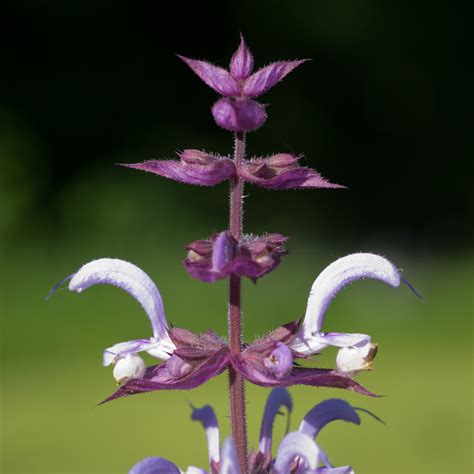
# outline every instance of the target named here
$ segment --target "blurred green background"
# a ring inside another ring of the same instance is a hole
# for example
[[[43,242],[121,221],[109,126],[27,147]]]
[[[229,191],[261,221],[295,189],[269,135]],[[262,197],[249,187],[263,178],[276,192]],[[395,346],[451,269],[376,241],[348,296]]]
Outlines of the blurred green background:
[[[135,262],[155,280],[163,296],[169,321],[199,332],[211,328],[226,334],[226,283],[209,285],[190,279],[182,267],[185,244],[226,227],[227,187],[197,189],[113,165],[171,156],[177,149],[202,148],[224,154],[231,150],[231,135],[215,127],[208,109],[216,97],[172,53],[180,53],[225,65],[237,45],[239,30],[244,33],[259,66],[275,59],[313,58],[263,98],[271,104],[268,123],[248,140],[249,155],[283,151],[306,154],[305,162],[333,181],[347,185],[350,191],[273,192],[247,187],[245,230],[253,233],[280,232],[290,236],[290,251],[278,270],[254,284],[244,282],[245,338],[250,341],[272,328],[303,315],[311,282],[332,259],[356,251],[374,251],[390,258],[425,297],[421,302],[405,286],[395,291],[377,282],[360,282],[343,291],[330,307],[324,330],[366,332],[381,344],[374,371],[358,377],[363,384],[386,398],[372,399],[341,391],[303,387],[290,389],[296,403],[291,426],[296,429],[304,413],[323,398],[340,397],[373,411],[387,422],[384,426],[365,416],[360,427],[334,422],[318,438],[336,465],[351,464],[358,473],[473,473],[472,287],[473,281],[471,161],[472,149],[472,36],[469,32],[471,3],[346,1],[322,2],[197,2],[191,5],[150,2],[92,2],[40,0],[8,2],[3,9],[0,114],[0,240],[2,261],[0,471],[6,473],[122,473],[143,456],[162,455],[185,467],[191,464],[205,467],[207,456],[202,428],[190,420],[189,401],[198,406],[210,402],[216,410],[225,436],[229,433],[225,375],[193,391],[151,393],[96,407],[115,387],[110,371],[101,367],[101,350],[119,341],[149,336],[149,323],[134,300],[113,287],[97,287],[79,296],[62,289],[48,303],[42,300],[55,283],[87,261],[107,255]],[[267,389],[248,386],[249,442],[255,446]],[[285,423],[278,419],[275,437],[282,437]],[[331,365],[335,354],[330,352],[323,359]]]

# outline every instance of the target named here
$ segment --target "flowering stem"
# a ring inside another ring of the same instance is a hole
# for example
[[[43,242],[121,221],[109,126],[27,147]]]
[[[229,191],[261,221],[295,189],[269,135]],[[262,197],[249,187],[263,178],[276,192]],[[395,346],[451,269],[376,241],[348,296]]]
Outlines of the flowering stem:
[[[232,434],[237,450],[241,473],[247,473],[247,436],[246,427],[244,382],[242,376],[233,369],[229,367],[229,395],[230,401]],[[231,352],[236,354],[241,352],[242,338],[241,313],[241,278],[231,273],[229,281],[229,302],[228,319],[229,341]],[[244,181],[238,176],[231,180],[230,197],[230,233],[235,239],[240,239],[242,232],[243,194]],[[234,144],[234,160],[237,170],[241,167],[245,153],[245,132],[236,132]]]

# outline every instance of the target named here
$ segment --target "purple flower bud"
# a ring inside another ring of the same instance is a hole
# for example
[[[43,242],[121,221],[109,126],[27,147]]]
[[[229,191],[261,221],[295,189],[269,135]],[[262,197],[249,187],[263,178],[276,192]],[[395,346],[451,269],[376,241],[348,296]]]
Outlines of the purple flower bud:
[[[222,98],[215,103],[212,108],[212,114],[217,125],[227,130],[235,132],[253,131],[259,128],[265,123],[267,116],[264,107],[260,104],[250,99],[234,100],[227,98]]]
[[[232,57],[230,64],[230,70],[231,74],[235,79],[239,80],[246,79],[252,72],[254,63],[252,54],[245,43],[243,36],[241,34],[241,40],[240,44],[238,48]]]
[[[306,60],[284,61],[273,63],[253,73],[253,58],[242,36],[241,41],[237,50],[231,58],[229,71],[211,64],[205,61],[196,60],[178,55],[198,76],[203,82],[224,97],[216,102],[212,108],[212,112],[215,122],[224,129],[234,132],[254,131],[265,123],[267,116],[265,109],[262,105],[249,99],[255,98],[267,92],[292,71]]]
[[[331,183],[314,170],[304,167],[299,166],[298,161],[303,156],[297,156],[290,154],[281,153],[265,158],[259,158],[248,161],[238,172],[242,178],[260,187],[271,189],[293,189],[316,188],[344,188],[344,186]]]
[[[188,363],[176,355],[174,353],[168,360],[167,364],[167,368],[169,372],[172,376],[177,378],[181,377],[190,372],[192,368],[191,364]]]
[[[264,363],[268,370],[278,379],[286,377],[292,370],[293,366],[293,357],[291,351],[288,346],[280,342],[279,342],[269,356],[264,359]]]
[[[219,233],[215,240],[212,253],[212,271],[218,273],[224,271],[228,266],[231,262],[234,256],[235,252],[235,241],[227,231]]]
[[[180,152],[176,152],[183,162],[191,164],[212,165],[215,161],[215,157],[208,153],[202,150],[192,149],[187,149]]]
[[[210,240],[201,240],[193,242],[187,246],[188,253],[184,263],[187,272],[193,277],[203,281],[212,283],[219,279],[224,278],[230,274],[230,267],[237,248],[237,241],[232,237],[228,231],[224,231],[213,235]]]
[[[228,277],[232,273],[241,276],[246,276],[254,280],[271,271],[279,265],[281,256],[287,253],[284,247],[287,238],[278,234],[271,234],[261,237],[247,236],[238,241],[232,237],[228,231],[224,231],[218,234],[214,234],[209,240],[200,240],[187,245],[188,254],[184,263],[186,269],[191,276],[206,282],[211,282]]]

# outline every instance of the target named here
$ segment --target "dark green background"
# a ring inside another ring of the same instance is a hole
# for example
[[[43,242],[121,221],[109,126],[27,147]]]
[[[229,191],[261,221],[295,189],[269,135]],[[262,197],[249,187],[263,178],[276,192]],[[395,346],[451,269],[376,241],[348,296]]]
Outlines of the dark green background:
[[[305,163],[335,182],[347,185],[350,191],[266,191],[247,186],[245,225],[247,232],[280,232],[290,236],[290,252],[277,271],[244,288],[245,339],[249,340],[303,314],[310,285],[319,272],[336,257],[355,251],[373,251],[389,257],[424,295],[424,303],[403,287],[396,291],[374,282],[359,283],[344,291],[330,307],[325,330],[368,332],[381,345],[374,372],[358,377],[369,388],[388,397],[374,400],[334,390],[303,388],[291,389],[295,401],[294,430],[307,409],[324,398],[337,396],[374,411],[388,422],[385,427],[365,417],[361,427],[333,424],[319,438],[335,464],[350,464],[360,473],[472,473],[472,287],[473,279],[471,170],[473,89],[470,3],[342,1],[183,3],[137,2],[8,1],[2,11],[0,119],[0,244],[2,248],[1,372],[2,392],[0,471],[7,473],[120,473],[144,456],[163,455],[184,468],[191,463],[205,468],[207,456],[201,427],[189,420],[188,399],[196,405],[212,402],[228,435],[225,376],[191,392],[154,393],[95,407],[114,387],[110,371],[99,366],[101,350],[116,342],[146,336],[151,332],[146,319],[133,299],[113,288],[95,288],[80,296],[61,291],[46,303],[42,300],[54,283],[89,260],[105,256],[118,257],[138,263],[156,282],[163,296],[169,321],[200,332],[210,327],[225,335],[226,283],[207,285],[189,278],[182,267],[184,245],[227,226],[227,187],[193,188],[113,165],[171,156],[181,148],[203,148],[223,154],[231,152],[231,135],[214,126],[209,108],[217,97],[172,54],[178,53],[226,65],[242,30],[260,66],[279,59],[313,58],[261,99],[269,105],[269,119],[261,131],[248,135],[248,155],[282,152],[305,153]],[[268,390],[248,387],[250,444],[256,445],[262,408]],[[284,422],[278,421],[277,436],[282,436]],[[323,360],[333,364],[332,351]]]

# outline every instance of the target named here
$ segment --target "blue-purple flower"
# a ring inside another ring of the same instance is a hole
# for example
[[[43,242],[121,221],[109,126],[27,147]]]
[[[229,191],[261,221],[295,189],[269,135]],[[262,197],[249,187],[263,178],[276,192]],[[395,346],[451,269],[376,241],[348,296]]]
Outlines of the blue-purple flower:
[[[200,385],[231,366],[250,382],[265,387],[288,386],[298,384],[342,388],[368,395],[374,394],[353,380],[352,376],[363,370],[370,369],[376,346],[372,343],[369,335],[362,334],[322,332],[322,328],[326,312],[330,302],[341,289],[352,281],[367,278],[380,280],[393,287],[397,287],[400,282],[400,276],[396,268],[385,258],[374,254],[356,253],[339,259],[327,267],[316,279],[311,289],[304,319],[280,327],[243,348],[242,352],[232,354],[226,341],[211,331],[200,334],[195,334],[185,329],[168,326],[160,293],[149,276],[133,264],[117,259],[102,259],[93,261],[83,266],[73,275],[69,284],[69,290],[80,292],[96,284],[110,284],[123,289],[136,298],[144,309],[151,322],[153,336],[149,338],[121,342],[104,350],[103,365],[114,365],[114,376],[121,384],[117,391],[106,400],[110,400],[133,394],[166,389],[190,389]],[[331,345],[339,348],[335,370],[300,366],[294,362],[298,359],[310,359],[311,355],[319,353]],[[146,368],[139,354],[145,352],[162,360],[161,364]]]
[[[239,47],[232,57],[229,70],[218,67],[208,62],[179,56],[198,76],[203,82],[222,96],[212,107],[212,114],[216,123],[224,129],[235,132],[250,131],[258,129],[266,121],[267,115],[264,106],[253,100],[270,90],[288,74],[306,60],[300,60],[276,62],[260,69],[253,73],[254,62],[253,57],[242,36]]]
[[[333,421],[340,420],[359,425],[361,421],[356,409],[344,400],[336,399],[325,400],[312,408],[303,419],[297,431],[287,433],[277,450],[276,455],[272,456],[273,427],[276,416],[284,406],[288,412],[292,412],[292,400],[287,390],[283,388],[274,388],[267,400],[261,425],[258,448],[250,454],[248,461],[248,471],[254,474],[286,474],[290,473],[335,474],[353,474],[354,472],[350,466],[334,467],[323,449],[314,441],[324,426]],[[192,419],[201,422],[205,430],[208,444],[209,471],[192,466],[186,470],[184,474],[225,474],[239,474],[240,470],[233,439],[227,438],[220,450],[220,436],[217,418],[212,408],[208,405],[199,409],[193,408]],[[139,474],[178,473],[182,472],[175,464],[163,458],[151,457],[140,461],[131,468],[128,474]]]

